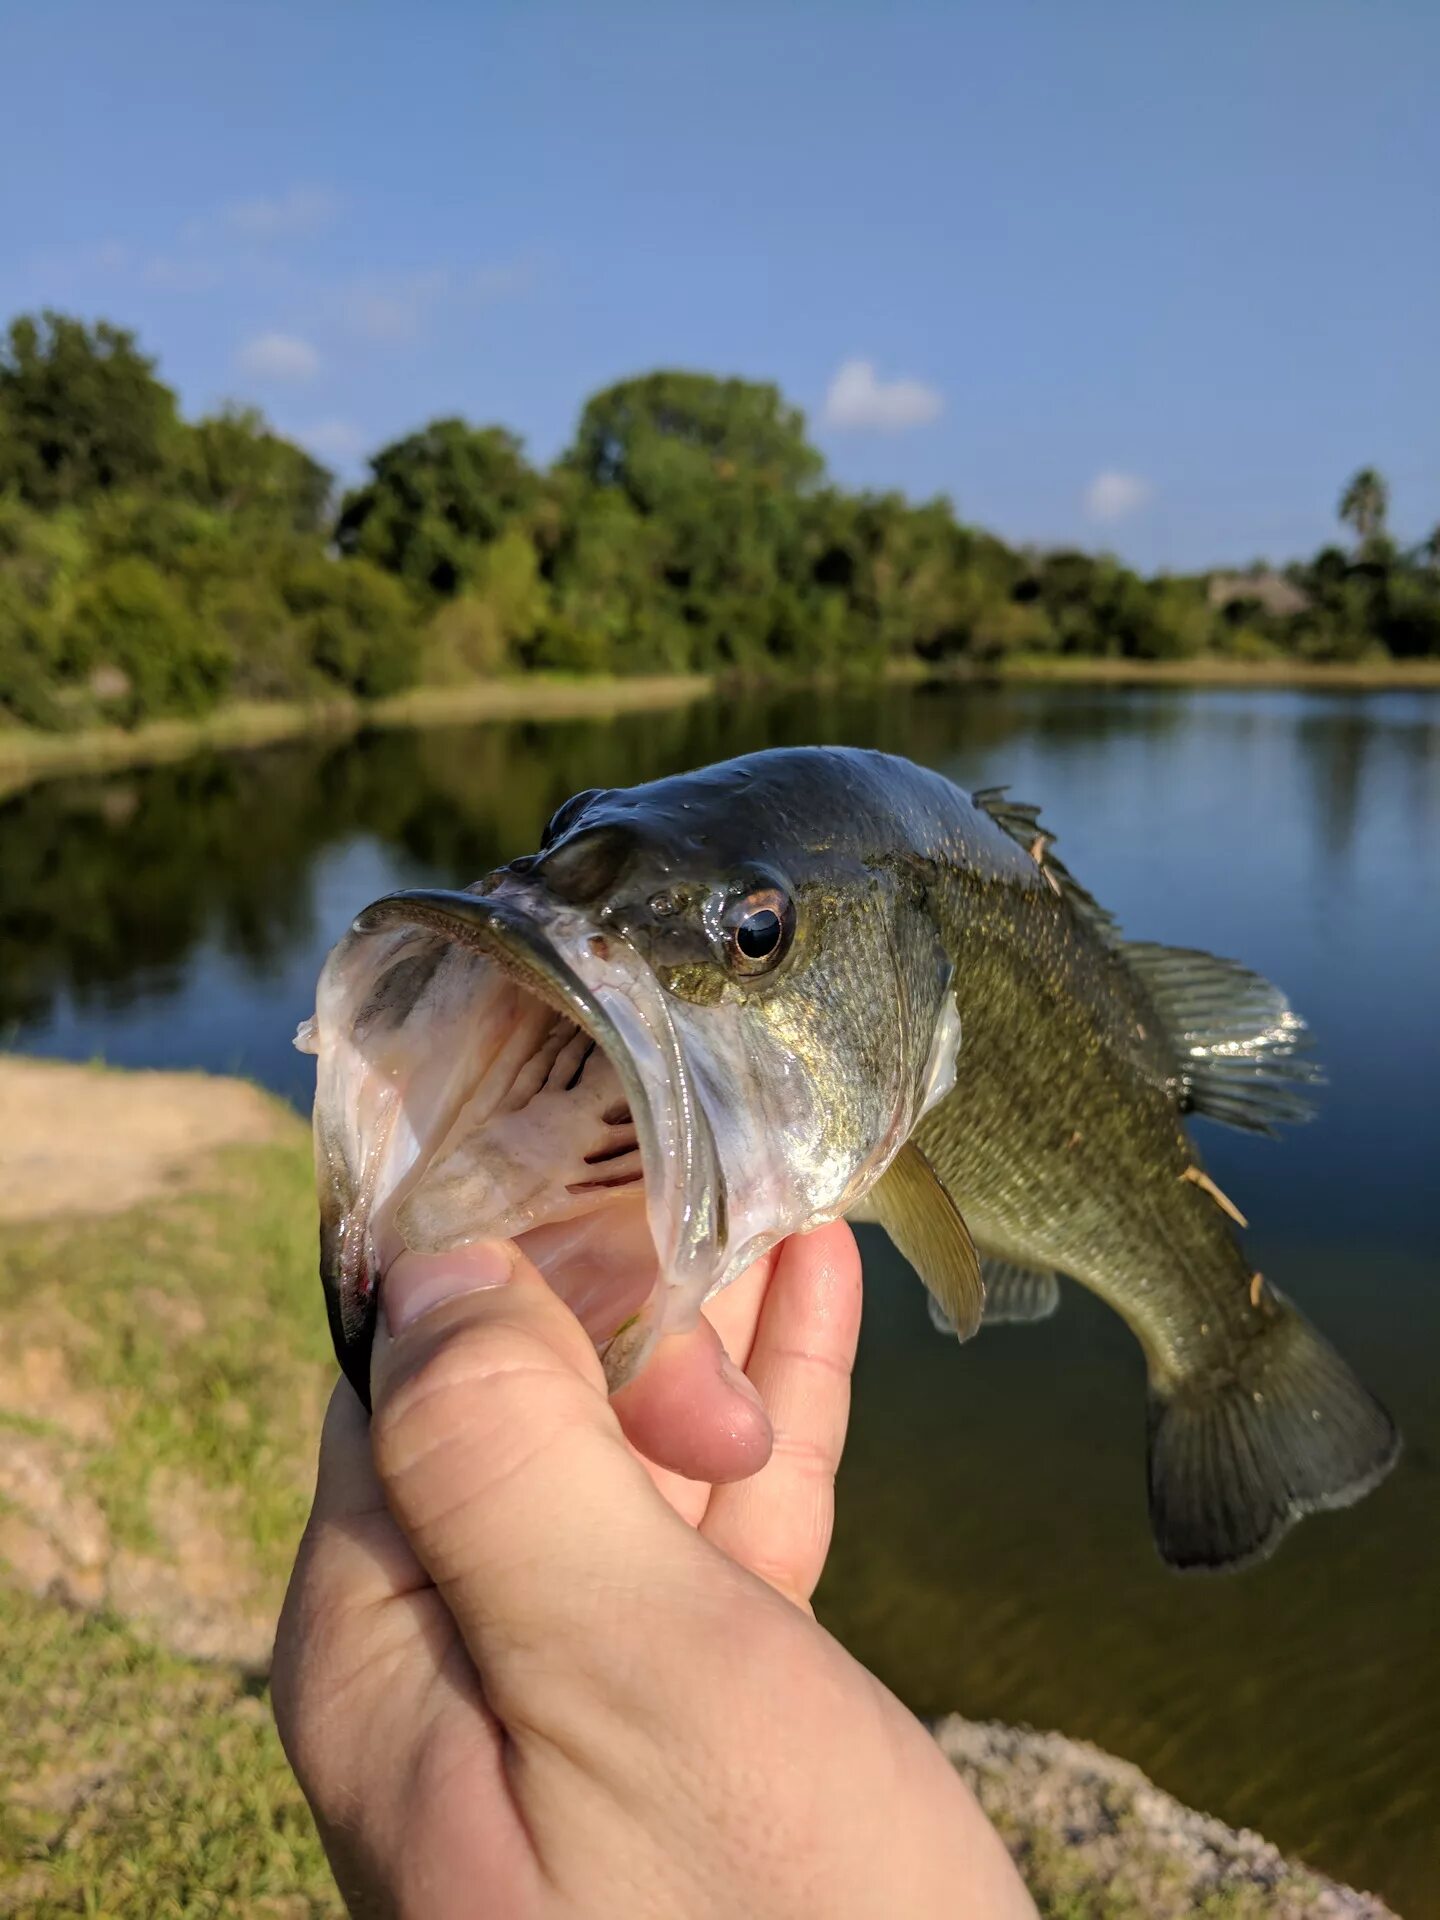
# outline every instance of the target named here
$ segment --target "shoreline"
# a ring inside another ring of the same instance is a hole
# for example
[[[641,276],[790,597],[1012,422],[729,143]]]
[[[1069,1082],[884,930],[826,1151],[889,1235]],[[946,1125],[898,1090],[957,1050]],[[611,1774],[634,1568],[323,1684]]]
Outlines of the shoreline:
[[[0,796],[52,775],[166,763],[206,750],[234,751],[318,736],[344,737],[369,729],[415,728],[491,720],[563,720],[669,708],[715,696],[727,684],[721,676],[704,674],[582,678],[538,674],[458,685],[421,687],[371,704],[345,697],[318,702],[237,702],[201,719],[159,719],[129,730],[113,726],[54,734],[27,727],[0,728]],[[1367,691],[1440,690],[1440,661],[1421,660],[1317,665],[1286,660],[1241,662],[1212,658],[1172,661],[1036,656],[988,665],[893,662],[877,677],[892,685],[991,685],[1048,683],[1246,689]],[[808,680],[756,682],[778,688],[842,683],[839,675]]]
[[[717,683],[708,675],[677,675],[582,679],[538,674],[521,678],[416,688],[381,701],[365,702],[342,696],[321,702],[236,702],[200,719],[170,719],[147,722],[131,730],[114,727],[85,729],[72,733],[49,733],[31,728],[0,729],[0,796],[52,775],[169,763],[206,750],[235,751],[323,736],[341,738],[372,729],[419,728],[489,720],[560,720],[668,708],[713,694]]]

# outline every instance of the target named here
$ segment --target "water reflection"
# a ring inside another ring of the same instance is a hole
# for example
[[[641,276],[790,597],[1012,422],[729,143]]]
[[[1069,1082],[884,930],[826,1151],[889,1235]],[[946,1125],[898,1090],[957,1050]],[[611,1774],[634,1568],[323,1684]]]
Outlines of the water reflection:
[[[909,753],[970,785],[1001,784],[1044,806],[1069,861],[1133,934],[1230,953],[1281,980],[1313,1023],[1330,1079],[1320,1119],[1279,1146],[1207,1127],[1204,1147],[1218,1179],[1252,1214],[1255,1263],[1297,1295],[1400,1417],[1408,1452],[1394,1479],[1355,1511],[1306,1523],[1268,1566],[1238,1580],[1179,1583],[1157,1565],[1143,1520],[1140,1358],[1121,1323],[1074,1287],[1052,1323],[986,1333],[963,1353],[931,1333],[918,1288],[877,1236],[867,1235],[867,1321],[834,1558],[821,1598],[826,1619],[922,1712],[952,1708],[1063,1727],[1130,1755],[1175,1790],[1385,1893],[1411,1919],[1440,1912],[1440,1779],[1437,1479],[1440,1421],[1430,1372],[1440,1339],[1440,1277],[1434,1252],[1435,1072],[1440,1056],[1440,699],[1424,694],[1334,695],[1016,687],[977,691],[884,689],[709,704],[615,719],[382,734],[42,786],[0,802],[0,1030],[33,1051],[247,1071],[303,1102],[312,1069],[288,1047],[325,949],[360,903],[396,884],[466,881],[533,843],[551,810],[577,788],[624,784],[759,746],[827,739]]]

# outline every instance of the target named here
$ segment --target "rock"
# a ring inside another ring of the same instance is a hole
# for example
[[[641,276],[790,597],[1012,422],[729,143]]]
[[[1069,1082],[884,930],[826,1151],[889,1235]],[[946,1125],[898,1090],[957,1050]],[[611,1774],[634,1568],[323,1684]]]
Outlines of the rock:
[[[1052,1734],[951,1717],[933,1726],[936,1739],[1001,1832],[1044,1911],[1102,1915],[1115,1911],[1143,1913],[1150,1920],[1180,1920],[1209,1904],[1240,1920],[1397,1920],[1390,1909],[1372,1895],[1350,1890],[1287,1860],[1263,1838],[1187,1808],[1153,1784],[1138,1768],[1087,1744]]]

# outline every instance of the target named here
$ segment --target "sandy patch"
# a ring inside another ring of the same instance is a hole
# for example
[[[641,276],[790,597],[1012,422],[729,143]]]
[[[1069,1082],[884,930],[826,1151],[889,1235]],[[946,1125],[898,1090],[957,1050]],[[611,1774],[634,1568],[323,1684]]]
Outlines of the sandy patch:
[[[230,1144],[264,1144],[281,1136],[286,1119],[260,1090],[239,1081],[178,1073],[110,1073],[98,1068],[0,1056],[0,1221],[111,1213],[196,1183],[206,1153]]]

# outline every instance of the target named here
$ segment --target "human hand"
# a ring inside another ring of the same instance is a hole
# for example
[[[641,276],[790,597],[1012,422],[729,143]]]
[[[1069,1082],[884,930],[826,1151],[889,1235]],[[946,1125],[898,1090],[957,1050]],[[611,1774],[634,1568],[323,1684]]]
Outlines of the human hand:
[[[936,1915],[1033,1916],[1033,1909],[997,1836],[918,1722],[814,1622],[808,1603],[826,1554],[860,1310],[859,1260],[847,1227],[792,1240],[715,1300],[697,1332],[665,1342],[637,1381],[610,1400],[594,1351],[580,1326],[512,1246],[397,1262],[388,1279],[373,1368],[373,1425],[342,1381],[327,1414],[316,1499],[281,1621],[273,1680],[277,1721],[351,1911],[360,1916],[465,1916],[784,1920]],[[759,1390],[770,1415],[725,1370],[725,1345]]]

